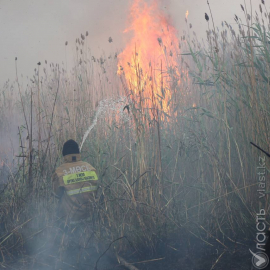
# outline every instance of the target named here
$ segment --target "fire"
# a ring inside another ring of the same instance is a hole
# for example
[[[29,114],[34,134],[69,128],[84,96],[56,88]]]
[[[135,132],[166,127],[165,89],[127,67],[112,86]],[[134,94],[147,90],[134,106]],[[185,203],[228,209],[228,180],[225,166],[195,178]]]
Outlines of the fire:
[[[186,19],[188,19],[189,13],[188,9],[186,12]]]
[[[169,112],[170,101],[172,96],[171,85],[174,77],[179,77],[177,69],[177,54],[179,54],[177,32],[166,15],[159,7],[157,0],[154,0],[149,4],[142,0],[134,0],[130,13],[131,23],[124,33],[132,32],[133,36],[122,53],[118,57],[118,75],[123,74],[128,86],[134,95],[149,101],[145,101],[144,104],[150,106],[154,104],[162,108],[165,112]]]

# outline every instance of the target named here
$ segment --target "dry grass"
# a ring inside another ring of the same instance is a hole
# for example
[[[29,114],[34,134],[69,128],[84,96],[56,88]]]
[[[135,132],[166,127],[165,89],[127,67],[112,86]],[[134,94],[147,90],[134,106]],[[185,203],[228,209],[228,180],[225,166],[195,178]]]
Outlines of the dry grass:
[[[143,245],[154,252],[158,241],[184,231],[206,242],[214,242],[226,249],[226,242],[252,237],[256,213],[261,206],[270,211],[268,194],[263,204],[258,200],[256,171],[259,153],[250,147],[249,142],[253,141],[269,151],[269,70],[270,66],[269,29],[269,13],[264,11],[252,22],[245,10],[246,21],[243,25],[238,19],[238,31],[225,23],[220,30],[215,28],[207,32],[207,45],[202,45],[195,36],[182,38],[181,49],[177,58],[178,67],[164,67],[162,73],[171,81],[171,87],[164,92],[164,101],[168,90],[171,97],[169,112],[162,110],[160,96],[152,95],[150,104],[141,84],[126,83],[123,76],[120,81],[116,76],[117,57],[94,59],[81,42],[77,42],[77,61],[71,74],[58,65],[50,64],[40,66],[29,85],[23,88],[21,100],[17,101],[15,97],[5,97],[5,91],[1,91],[1,127],[5,131],[6,105],[11,111],[19,101],[21,113],[25,109],[25,117],[19,141],[21,151],[16,174],[12,174],[7,185],[1,195],[1,208],[0,263],[4,266],[18,253],[24,253],[22,244],[30,235],[52,226],[55,218],[53,214],[55,203],[51,193],[51,176],[56,166],[62,161],[61,148],[65,139],[74,138],[80,142],[84,133],[90,125],[99,101],[105,98],[126,95],[130,109],[130,122],[123,121],[117,114],[108,113],[106,117],[101,118],[83,146],[82,156],[98,170],[101,188],[95,207],[95,232],[100,242],[109,243],[124,236],[129,240],[114,242],[117,252],[121,253],[132,244],[132,249],[139,253]],[[158,86],[152,83],[153,94]],[[142,79],[138,72],[138,82]],[[155,71],[159,77],[161,71]]]

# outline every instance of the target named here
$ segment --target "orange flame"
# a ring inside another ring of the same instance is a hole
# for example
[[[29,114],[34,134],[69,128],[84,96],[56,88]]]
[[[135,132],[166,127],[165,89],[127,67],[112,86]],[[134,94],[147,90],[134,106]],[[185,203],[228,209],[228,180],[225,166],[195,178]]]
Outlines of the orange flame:
[[[188,9],[186,12],[186,19],[188,19],[189,13]]]
[[[138,95],[143,93],[144,99],[153,100],[157,100],[158,102],[165,111],[168,111],[171,97],[170,86],[172,83],[172,73],[178,77],[177,64],[177,58],[179,41],[176,36],[177,32],[166,15],[162,11],[159,7],[157,0],[152,0],[151,5],[142,0],[134,0],[131,10],[131,23],[129,28],[123,33],[132,32],[133,36],[122,53],[118,56],[118,75],[124,74],[127,83],[133,91],[133,94]],[[151,103],[144,102],[148,105]]]

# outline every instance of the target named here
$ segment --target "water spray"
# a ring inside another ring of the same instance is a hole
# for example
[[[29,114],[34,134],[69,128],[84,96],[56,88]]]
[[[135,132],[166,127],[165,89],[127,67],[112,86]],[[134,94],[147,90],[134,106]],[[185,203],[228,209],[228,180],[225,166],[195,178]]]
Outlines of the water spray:
[[[80,146],[80,152],[86,139],[90,133],[97,123],[98,118],[101,116],[105,115],[108,110],[111,110],[118,113],[120,116],[122,120],[123,118],[125,122],[126,121],[130,120],[129,116],[123,112],[123,104],[126,104],[127,102],[127,98],[122,96],[117,99],[105,99],[99,102],[99,104],[92,123],[89,127],[85,133],[83,137],[82,142]],[[127,104],[125,108],[127,108],[128,105]]]

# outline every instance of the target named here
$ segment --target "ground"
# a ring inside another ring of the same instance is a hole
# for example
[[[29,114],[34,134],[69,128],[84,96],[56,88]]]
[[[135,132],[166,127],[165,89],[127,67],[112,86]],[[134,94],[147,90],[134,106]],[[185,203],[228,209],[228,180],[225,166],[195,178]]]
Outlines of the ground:
[[[209,241],[208,244],[199,239],[184,235],[176,236],[169,239],[159,241],[156,246],[151,249],[142,246],[140,250],[135,252],[131,249],[120,254],[124,259],[132,265],[141,270],[161,270],[165,269],[176,270],[180,269],[183,270],[222,270],[226,269],[233,270],[242,270],[253,269],[251,263],[252,258],[249,249],[253,247],[254,243],[246,240],[239,244],[226,242],[227,249],[217,243]],[[128,269],[119,264],[113,252],[112,245],[109,250],[107,245],[99,245],[97,253],[97,246],[90,243],[84,248],[79,249],[75,241],[69,239],[72,244],[61,253],[59,246],[56,242],[60,243],[63,240],[61,236],[57,241],[54,239],[53,245],[51,240],[38,248],[30,241],[30,248],[28,247],[24,257],[19,259],[10,269],[34,270],[69,269],[95,269],[99,270],[120,269]]]

